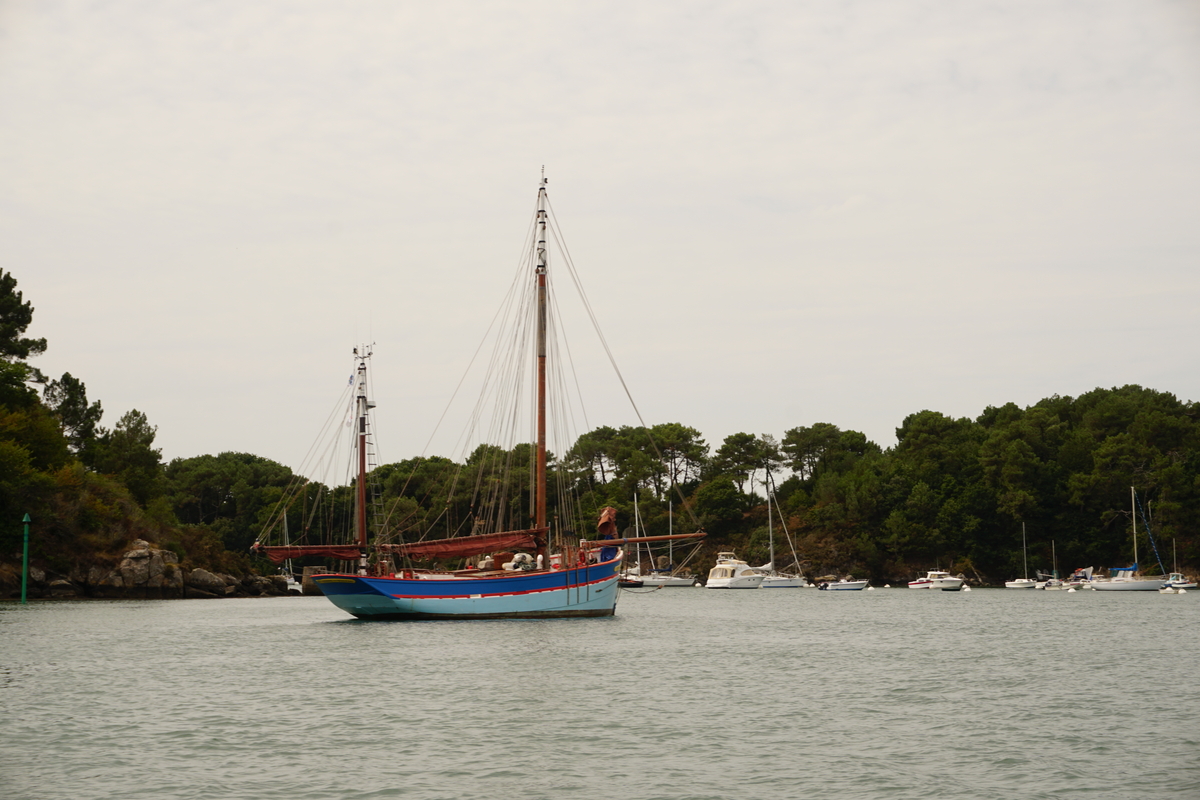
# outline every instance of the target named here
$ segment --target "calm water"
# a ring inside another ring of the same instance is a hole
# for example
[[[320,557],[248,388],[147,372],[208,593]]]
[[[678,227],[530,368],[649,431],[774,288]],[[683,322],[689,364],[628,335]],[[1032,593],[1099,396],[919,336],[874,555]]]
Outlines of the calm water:
[[[36,800],[123,798],[414,798],[595,798],[1007,798],[1017,796],[1119,798],[1200,798],[1200,683],[1192,652],[1200,614],[1200,590],[1186,595],[1017,592],[1000,590],[947,593],[894,589],[867,592],[667,590],[623,595],[612,620],[358,623],[321,598],[0,604],[0,696],[3,713],[0,797]]]

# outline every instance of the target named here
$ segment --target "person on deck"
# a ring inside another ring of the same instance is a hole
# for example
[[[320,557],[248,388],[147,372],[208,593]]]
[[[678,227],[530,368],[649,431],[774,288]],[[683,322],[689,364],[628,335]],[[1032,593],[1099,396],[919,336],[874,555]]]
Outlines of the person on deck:
[[[605,507],[601,512],[597,527],[600,540],[617,538],[616,509],[611,507]],[[617,547],[606,546],[599,549],[599,561],[603,562],[615,558],[618,551]]]

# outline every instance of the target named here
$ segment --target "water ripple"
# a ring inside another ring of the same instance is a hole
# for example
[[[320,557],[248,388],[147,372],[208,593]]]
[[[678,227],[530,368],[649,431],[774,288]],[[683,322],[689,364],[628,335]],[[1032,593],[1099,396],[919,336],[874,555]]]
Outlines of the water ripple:
[[[0,753],[0,797],[15,800],[257,798],[434,800],[469,797],[507,798],[624,797],[666,800],[743,797],[786,798],[818,793],[853,798],[922,798],[937,793],[981,799],[1036,793],[1097,798],[1200,795],[1197,736],[1192,717],[1200,696],[1191,663],[1169,647],[1196,624],[1200,607],[1185,597],[977,591],[966,595],[881,589],[870,593],[680,591],[622,597],[617,617],[605,620],[363,624],[348,619],[321,598],[153,602],[65,602],[1,605],[0,697],[4,699],[6,745]]]

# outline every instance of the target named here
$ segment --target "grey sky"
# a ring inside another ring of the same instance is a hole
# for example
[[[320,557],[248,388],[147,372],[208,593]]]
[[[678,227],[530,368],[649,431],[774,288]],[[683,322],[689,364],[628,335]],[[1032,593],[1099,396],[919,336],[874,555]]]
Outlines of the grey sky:
[[[971,417],[989,406],[1135,383],[1200,400],[1200,4],[1161,0],[944,3],[936,0],[543,3],[539,2],[64,2],[0,1],[0,260],[36,308],[33,330],[51,346],[35,363],[54,378],[69,370],[104,404],[107,426],[132,407],[148,414],[166,458],[238,450],[297,465],[352,369],[350,349],[372,339],[385,461],[419,454],[511,277],[544,163],[553,203],[610,344],[646,420],[695,425],[714,447],[731,432],[772,433],[821,421],[861,431],[885,447],[906,415],[926,408]],[[592,408],[593,424],[630,424],[628,413]]]

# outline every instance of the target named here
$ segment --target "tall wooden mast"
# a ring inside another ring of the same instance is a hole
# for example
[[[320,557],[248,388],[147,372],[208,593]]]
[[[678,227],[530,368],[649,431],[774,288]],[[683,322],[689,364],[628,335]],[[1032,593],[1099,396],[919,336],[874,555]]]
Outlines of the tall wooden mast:
[[[362,353],[355,349],[355,355],[359,362],[357,369],[357,392],[356,397],[358,469],[356,492],[356,519],[357,545],[360,550],[359,574],[367,574],[367,420],[369,408],[375,405],[367,399],[366,366],[366,359],[370,357],[370,349],[364,346]]]
[[[547,298],[546,199],[546,181],[544,168],[538,194],[537,213],[538,234],[536,263],[537,295],[537,337],[536,342],[537,364],[537,445],[536,468],[535,528],[542,530],[547,528],[546,407]]]

